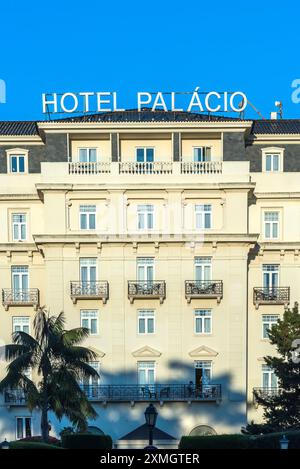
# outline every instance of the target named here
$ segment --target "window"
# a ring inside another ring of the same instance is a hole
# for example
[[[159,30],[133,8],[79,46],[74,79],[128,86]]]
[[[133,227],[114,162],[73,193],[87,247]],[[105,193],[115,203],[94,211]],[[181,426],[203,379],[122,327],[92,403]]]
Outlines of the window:
[[[97,162],[97,149],[95,148],[80,148],[79,151],[79,162],[87,163],[96,162]]]
[[[83,327],[89,329],[91,335],[95,335],[98,334],[98,311],[96,310],[82,310],[80,314],[81,316],[81,327]]]
[[[212,209],[211,205],[207,204],[203,205],[195,205],[196,226],[196,229],[210,229],[211,227]]]
[[[13,173],[25,173],[25,155],[10,155],[10,172]]]
[[[155,362],[151,361],[143,362],[138,362],[138,384],[142,386],[146,385],[151,388],[152,387],[150,386],[155,384]]]
[[[153,310],[139,310],[138,313],[138,333],[141,334],[153,334],[155,331],[155,314]]]
[[[96,205],[80,205],[80,229],[83,230],[95,230],[96,228]]]
[[[154,160],[154,148],[150,147],[138,147],[140,148],[136,148],[136,161],[139,162],[153,162]]]
[[[210,334],[212,331],[212,314],[211,310],[205,309],[198,309],[194,311],[195,319],[195,333],[198,334]]]
[[[278,287],[279,283],[279,266],[277,265],[270,264],[267,264],[263,265],[263,287],[266,289],[272,289]]]
[[[269,330],[271,330],[274,325],[278,323],[279,317],[278,315],[263,315],[262,318],[262,338],[265,339],[269,339]]]
[[[262,387],[265,388],[277,388],[278,386],[278,379],[274,372],[274,370],[269,366],[264,364],[263,366],[262,364]]]
[[[30,326],[30,318],[28,317],[13,317],[13,332],[17,332],[21,331],[26,333],[29,334]]]
[[[154,225],[154,209],[153,205],[138,205],[137,209],[138,215],[138,229],[141,230],[153,229]]]
[[[29,281],[28,266],[14,266],[11,268],[12,276],[12,283],[13,297],[15,301],[27,301],[29,294]]]
[[[196,281],[207,281],[211,280],[212,275],[211,258],[209,257],[196,257],[195,260],[195,277]]]
[[[88,398],[98,398],[99,396],[100,374],[100,362],[96,361],[92,361],[88,363],[98,374],[98,376],[92,376],[85,378],[82,382],[83,388]]]
[[[195,378],[196,386],[209,384],[212,378],[212,361],[208,361],[204,360],[206,361],[196,361],[194,362],[195,368]]]
[[[266,239],[278,239],[279,235],[279,212],[271,211],[266,211],[268,212],[264,212],[264,234]]]
[[[268,172],[279,172],[283,170],[283,162],[284,148],[279,148],[273,147],[271,148],[263,148],[262,151],[262,167],[263,171]]]
[[[32,435],[32,422],[31,417],[16,417],[16,439],[20,439],[33,436]]]
[[[195,147],[194,146],[193,151],[194,162],[199,162],[210,161],[211,159],[211,148],[207,147]]]
[[[26,239],[26,214],[16,213],[12,215],[12,228],[13,240],[16,241],[25,241]]]
[[[153,281],[154,277],[154,259],[152,258],[138,258],[137,261],[137,277],[138,281],[149,281],[149,282]]]

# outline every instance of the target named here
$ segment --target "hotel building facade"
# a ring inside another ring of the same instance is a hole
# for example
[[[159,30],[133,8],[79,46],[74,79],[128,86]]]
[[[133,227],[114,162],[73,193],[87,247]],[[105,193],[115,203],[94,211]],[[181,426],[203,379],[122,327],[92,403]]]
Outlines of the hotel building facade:
[[[130,110],[43,122],[0,122],[0,284],[2,299],[0,306],[0,345],[11,343],[12,331],[33,332],[33,318],[38,307],[44,305],[54,315],[64,310],[68,328],[84,326],[91,330],[86,344],[98,353],[98,358],[93,364],[100,377],[82,385],[99,415],[89,426],[111,435],[117,447],[144,446],[144,410],[153,401],[158,411],[159,445],[174,448],[182,435],[237,432],[250,421],[261,422],[262,412],[253,399],[253,388],[260,388],[260,392],[277,392],[276,375],[264,364],[263,356],[275,353],[268,339],[268,329],[282,316],[284,309],[299,299],[300,269],[300,120],[244,120],[180,112],[140,111]],[[26,406],[26,399],[20,390],[11,389],[0,395],[0,436],[9,440],[40,433],[39,412],[30,413]],[[51,435],[57,435],[67,422],[58,422],[50,414]],[[4,377],[6,364],[2,356],[0,376]]]

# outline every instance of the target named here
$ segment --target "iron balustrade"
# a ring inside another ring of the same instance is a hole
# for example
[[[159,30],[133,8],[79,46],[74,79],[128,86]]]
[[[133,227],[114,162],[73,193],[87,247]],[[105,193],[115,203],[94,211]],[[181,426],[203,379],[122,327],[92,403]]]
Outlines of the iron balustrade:
[[[119,173],[122,174],[161,174],[172,174],[172,162],[159,162],[119,162]]]
[[[111,172],[111,167],[110,162],[69,162],[68,165],[69,170],[69,174],[76,174],[80,175],[85,174],[91,175],[89,174],[99,174],[104,173],[106,174]]]
[[[201,162],[181,162],[181,173],[184,174],[221,174],[222,172],[222,161],[203,161]]]
[[[2,289],[2,303],[6,310],[11,306],[20,306],[24,305],[26,306],[33,305],[36,309],[39,305],[39,291],[36,287],[31,289]]]
[[[185,295],[189,303],[192,298],[216,298],[219,303],[223,295],[223,282],[220,280],[185,280]]]
[[[26,400],[27,402],[25,391],[21,388],[16,388],[14,389],[6,389],[4,392],[4,398],[5,404],[22,406],[26,405]]]
[[[166,294],[166,286],[165,281],[158,280],[148,281],[128,281],[128,297],[132,303],[135,298],[159,298],[161,303],[162,303],[165,298]]]
[[[281,389],[277,387],[257,387],[253,388],[253,400],[256,404],[257,401],[257,397],[259,397],[263,399],[267,399],[267,398],[279,396],[281,392]]]
[[[89,400],[103,402],[129,402],[140,401],[144,402],[151,401],[201,401],[208,402],[220,401],[222,397],[221,392],[221,385],[217,384],[203,385],[198,387],[194,385],[184,384],[154,384],[152,385],[82,385],[82,389],[86,394]]]
[[[290,287],[254,287],[253,292],[253,300],[257,309],[259,304],[284,304],[286,308],[290,301]]]
[[[109,286],[107,281],[70,281],[70,294],[72,299],[75,304],[78,299],[102,299],[105,304],[109,296]]]

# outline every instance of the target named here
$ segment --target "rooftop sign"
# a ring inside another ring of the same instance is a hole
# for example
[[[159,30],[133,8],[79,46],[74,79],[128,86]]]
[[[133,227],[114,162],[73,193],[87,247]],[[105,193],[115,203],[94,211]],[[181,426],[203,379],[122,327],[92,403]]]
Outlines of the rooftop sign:
[[[136,107],[140,112],[143,108],[148,107],[150,111],[170,111],[205,112],[209,113],[222,112],[242,112],[247,107],[247,96],[241,91],[230,92],[226,91],[222,92],[213,91],[207,92],[200,92],[197,87],[193,92],[154,92],[140,91],[136,93]],[[110,112],[120,112],[126,110],[120,107],[117,92],[105,91],[100,92],[90,92],[42,93],[42,101],[43,113],[53,114],[66,113]]]

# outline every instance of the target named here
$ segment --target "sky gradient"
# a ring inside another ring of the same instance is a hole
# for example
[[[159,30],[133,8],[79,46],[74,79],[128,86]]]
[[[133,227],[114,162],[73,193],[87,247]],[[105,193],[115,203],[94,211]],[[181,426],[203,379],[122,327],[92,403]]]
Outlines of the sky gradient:
[[[282,100],[284,118],[300,118],[300,104],[292,103],[292,80],[300,79],[299,34],[300,1],[278,2],[268,1],[243,2],[230,0],[226,2],[216,0],[212,2],[188,0],[184,2],[166,0],[138,1],[105,1],[88,0],[84,2],[65,0],[53,0],[47,4],[36,1],[18,1],[2,3],[0,7],[0,78],[6,82],[6,104],[0,104],[0,120],[43,119],[41,93],[46,92],[117,91],[123,107],[131,108],[135,106],[136,91],[193,91],[197,85],[202,91],[219,90],[242,90],[267,119],[275,109],[274,100]],[[254,118],[259,116],[249,107],[245,117]]]

